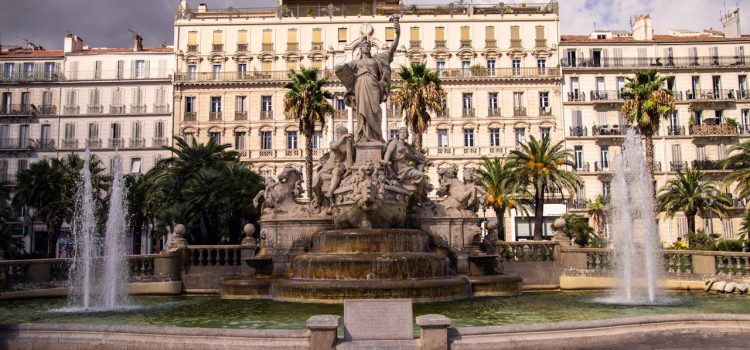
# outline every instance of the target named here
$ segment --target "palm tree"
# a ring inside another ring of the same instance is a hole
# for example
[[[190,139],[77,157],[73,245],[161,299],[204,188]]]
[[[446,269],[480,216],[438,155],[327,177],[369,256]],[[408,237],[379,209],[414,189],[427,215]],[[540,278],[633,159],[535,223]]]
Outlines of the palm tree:
[[[301,67],[299,71],[291,70],[290,75],[291,81],[283,86],[287,90],[284,101],[284,110],[287,117],[297,119],[299,123],[299,128],[305,137],[305,174],[305,180],[308,196],[312,199],[313,146],[312,140],[317,122],[324,127],[326,117],[333,115],[334,109],[329,101],[333,98],[332,92],[322,89],[329,81],[325,78],[318,78],[319,70],[315,68],[309,68]]]
[[[587,207],[588,213],[590,217],[594,224],[594,228],[596,229],[596,233],[600,236],[602,236],[604,232],[604,228],[606,224],[607,208],[607,201],[602,195],[598,195],[593,201],[589,200],[587,202]]]
[[[422,150],[422,135],[426,130],[430,122],[430,116],[429,112],[437,113],[444,108],[442,101],[446,93],[441,86],[441,82],[436,71],[431,71],[427,69],[425,63],[414,62],[410,67],[402,66],[399,74],[402,80],[401,84],[397,86],[391,98],[393,102],[399,105],[401,111],[404,112],[404,121],[414,135],[414,143],[416,148]]]
[[[725,185],[729,186],[734,183],[737,183],[735,190],[737,198],[750,198],[750,141],[746,141],[742,143],[734,145],[729,149],[729,156],[724,162],[724,169],[734,169],[725,179]]]
[[[477,172],[478,179],[486,194],[485,204],[494,210],[498,222],[497,229],[497,236],[502,242],[506,240],[504,221],[506,210],[511,209],[517,209],[525,211],[525,207],[530,203],[530,194],[525,185],[520,179],[516,177],[509,163],[502,159],[496,157],[490,158],[484,156]]]
[[[569,238],[573,239],[574,243],[581,247],[585,247],[595,238],[594,233],[594,229],[590,226],[585,218],[576,214],[566,214],[561,217],[565,220],[565,226],[563,229],[563,233]]]
[[[724,217],[727,213],[726,208],[732,205],[731,196],[725,193],[718,192],[716,184],[711,181],[702,181],[703,173],[699,170],[686,168],[677,172],[677,177],[666,183],[660,190],[657,198],[658,211],[664,211],[667,217],[671,218],[678,212],[683,212],[688,220],[688,231],[695,232],[696,223],[695,217],[699,212],[705,217],[706,213],[709,209],[708,202],[713,201],[711,210]],[[712,194],[716,189],[717,195]],[[702,195],[706,196],[705,200]]]
[[[675,110],[675,99],[672,92],[663,88],[665,84],[666,78],[658,76],[656,70],[635,70],[635,78],[628,78],[621,96],[626,100],[621,110],[626,116],[628,122],[636,127],[640,135],[645,138],[645,153],[649,174],[653,183],[654,161],[653,135],[659,130],[661,119],[666,118]]]
[[[543,210],[547,192],[558,192],[562,194],[564,188],[570,193],[574,192],[576,187],[581,185],[582,181],[578,175],[565,169],[565,165],[572,168],[574,164],[572,152],[568,149],[563,148],[562,141],[552,145],[549,136],[539,140],[532,136],[529,141],[521,144],[519,149],[513,150],[509,156],[509,160],[514,171],[524,182],[533,189],[533,205],[535,217],[534,240],[542,240],[542,232],[544,223]]]

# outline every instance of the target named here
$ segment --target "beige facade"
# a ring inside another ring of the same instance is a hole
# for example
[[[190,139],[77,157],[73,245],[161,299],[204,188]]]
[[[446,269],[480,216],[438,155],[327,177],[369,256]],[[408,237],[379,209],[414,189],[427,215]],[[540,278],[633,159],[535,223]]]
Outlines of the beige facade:
[[[276,175],[287,165],[303,168],[304,142],[295,120],[287,118],[283,112],[284,85],[288,80],[288,70],[301,66],[318,66],[331,81],[329,87],[337,96],[332,102],[337,109],[336,113],[316,135],[314,141],[316,158],[324,153],[337,125],[344,125],[353,130],[352,112],[345,107],[341,98],[344,88],[331,72],[335,65],[351,60],[358,53],[355,44],[362,32],[372,30],[376,48],[382,50],[393,44],[394,34],[388,15],[400,14],[401,37],[392,67],[396,84],[398,67],[417,61],[425,62],[430,69],[439,70],[447,94],[444,111],[433,116],[423,144],[436,166],[429,170],[434,183],[437,179],[436,168],[453,163],[467,167],[476,167],[481,156],[502,156],[515,147],[518,140],[548,132],[554,140],[562,140],[560,91],[561,77],[558,65],[559,16],[556,3],[496,6],[476,5],[463,7],[399,7],[398,2],[388,1],[374,9],[352,1],[332,9],[298,2],[281,1],[279,8],[252,11],[200,8],[192,9],[183,1],[175,22],[175,48],[176,54],[174,134],[204,142],[211,137],[232,145],[264,176]],[[384,103],[383,135],[390,135],[402,125],[402,118],[390,103]],[[550,205],[550,217],[564,213],[564,204]]]
[[[658,189],[675,176],[677,169],[687,167],[703,169],[709,179],[720,180],[730,171],[723,170],[720,161],[726,158],[730,146],[750,139],[750,97],[747,80],[750,63],[746,50],[750,49],[750,37],[744,36],[728,37],[721,33],[672,31],[667,35],[653,35],[650,19],[647,15],[636,18],[632,32],[596,31],[588,35],[562,36],[560,44],[561,63],[563,74],[564,117],[563,122],[567,147],[576,153],[576,169],[585,181],[585,186],[569,204],[569,210],[585,212],[585,200],[607,194],[614,167],[613,161],[619,150],[625,123],[620,112],[623,101],[620,93],[628,77],[632,77],[634,69],[656,69],[660,75],[668,78],[666,87],[674,92],[677,102],[675,114],[662,122],[660,130],[654,138],[655,156],[655,176]],[[743,204],[738,201],[731,210],[732,218],[713,218],[713,232],[728,238],[737,238]],[[660,215],[659,229],[662,241],[668,243],[687,234],[686,218],[679,213],[673,220]],[[699,217],[698,227],[703,226]]]
[[[116,149],[121,153],[123,173],[146,173],[159,159],[170,156],[170,152],[163,149],[164,145],[171,145],[172,115],[172,75],[174,71],[174,54],[172,48],[142,48],[139,42],[134,42],[134,47],[110,49],[86,48],[79,36],[67,35],[63,70],[65,77],[60,84],[61,111],[59,115],[58,148],[60,155],[71,152],[82,153],[87,147],[101,159],[106,168],[111,169]]]

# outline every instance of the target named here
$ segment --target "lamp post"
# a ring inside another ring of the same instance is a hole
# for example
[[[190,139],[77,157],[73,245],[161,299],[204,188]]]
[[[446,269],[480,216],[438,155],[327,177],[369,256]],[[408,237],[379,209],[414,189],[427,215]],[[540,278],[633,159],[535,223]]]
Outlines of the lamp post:
[[[713,205],[715,204],[715,200],[718,195],[718,190],[714,187],[711,192],[711,198],[706,191],[701,191],[701,196],[706,203],[708,207],[708,234],[712,236],[713,234],[712,210]]]

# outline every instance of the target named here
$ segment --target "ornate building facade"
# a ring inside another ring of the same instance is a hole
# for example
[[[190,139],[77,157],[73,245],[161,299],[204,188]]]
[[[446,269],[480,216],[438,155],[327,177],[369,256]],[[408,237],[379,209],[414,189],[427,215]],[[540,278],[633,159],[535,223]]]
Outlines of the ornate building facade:
[[[209,9],[203,4],[194,10],[183,0],[176,16],[174,39],[177,58],[174,86],[174,135],[204,143],[210,138],[230,144],[263,176],[277,175],[285,166],[291,165],[303,170],[304,141],[295,119],[286,117],[283,110],[284,85],[288,80],[288,70],[303,66],[320,68],[331,83],[327,86],[336,95],[332,102],[336,112],[314,136],[315,158],[324,154],[338,124],[354,129],[352,113],[343,100],[344,87],[331,72],[336,65],[353,59],[361,33],[372,33],[375,48],[382,50],[394,44],[395,32],[389,22],[390,15],[400,15],[401,34],[393,64],[394,80],[397,85],[399,67],[414,61],[426,62],[428,68],[438,71],[447,94],[443,110],[434,115],[424,138],[424,146],[434,163],[428,174],[437,180],[436,169],[455,163],[462,167],[477,167],[481,156],[503,156],[528,137],[546,134],[559,141],[565,136],[561,127],[561,75],[558,65],[559,19],[557,3],[513,5],[429,6],[402,6],[396,1],[388,0],[375,6],[349,0],[334,6],[321,6],[308,1],[280,1],[279,7],[267,9]],[[404,121],[395,106],[387,102],[381,105],[383,116],[382,134],[393,138]],[[528,219],[513,216],[508,223],[517,238],[529,237],[531,230]],[[564,212],[565,206],[559,201],[546,207],[550,221]]]

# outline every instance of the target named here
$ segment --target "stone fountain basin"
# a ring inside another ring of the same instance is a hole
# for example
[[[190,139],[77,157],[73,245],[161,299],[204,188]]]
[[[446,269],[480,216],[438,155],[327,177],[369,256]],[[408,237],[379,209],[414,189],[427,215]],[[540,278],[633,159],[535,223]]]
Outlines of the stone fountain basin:
[[[448,275],[448,260],[444,255],[437,253],[413,252],[415,253],[379,253],[329,254],[301,255],[294,258],[290,277],[294,279],[329,280],[363,280],[372,279],[387,280],[425,278],[436,278]]]
[[[313,235],[311,253],[377,253],[400,252],[423,252],[428,251],[429,245],[431,239],[429,235],[423,231],[419,230],[403,229],[343,229],[341,230],[329,230],[319,232]]]

